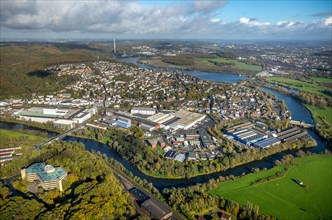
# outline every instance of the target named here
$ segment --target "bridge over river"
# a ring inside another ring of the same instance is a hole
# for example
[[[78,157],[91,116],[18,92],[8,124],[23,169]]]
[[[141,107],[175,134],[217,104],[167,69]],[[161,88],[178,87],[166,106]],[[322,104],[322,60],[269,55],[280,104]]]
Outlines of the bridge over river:
[[[86,124],[88,122],[84,122],[75,127],[69,130],[59,134],[44,142],[35,146],[37,147],[35,148],[39,149],[45,145],[50,144],[55,141],[58,140],[60,140],[67,136],[69,134],[83,128]]]
[[[311,124],[310,124],[300,121],[291,120],[290,123],[290,124],[298,126],[304,128],[312,128],[315,126]]]

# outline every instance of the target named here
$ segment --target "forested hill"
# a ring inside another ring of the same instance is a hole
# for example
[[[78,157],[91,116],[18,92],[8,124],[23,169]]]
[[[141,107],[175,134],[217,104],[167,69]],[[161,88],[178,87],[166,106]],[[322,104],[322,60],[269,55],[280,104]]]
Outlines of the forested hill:
[[[32,93],[41,94],[47,94],[61,89],[70,83],[76,80],[75,77],[69,76],[65,76],[59,77],[54,74],[40,74],[39,70],[43,70],[46,66],[50,65],[73,62],[92,61],[99,59],[108,59],[112,57],[112,47],[93,44],[73,43],[3,43],[0,47],[0,78],[1,82],[0,91],[0,100],[7,98],[21,98],[30,97]]]
[[[0,178],[19,173],[21,168],[35,162],[45,161],[45,163],[63,167],[68,172],[68,176],[63,181],[64,192],[62,194],[58,190],[44,191],[40,191],[36,194],[26,194],[26,190],[29,183],[25,180],[18,179],[11,183],[16,191],[13,195],[8,188],[0,183],[0,219],[128,219],[137,217],[131,197],[122,187],[104,161],[94,154],[85,151],[83,144],[74,143],[58,142],[48,146],[39,151],[34,149],[29,156],[25,154],[2,167]]]

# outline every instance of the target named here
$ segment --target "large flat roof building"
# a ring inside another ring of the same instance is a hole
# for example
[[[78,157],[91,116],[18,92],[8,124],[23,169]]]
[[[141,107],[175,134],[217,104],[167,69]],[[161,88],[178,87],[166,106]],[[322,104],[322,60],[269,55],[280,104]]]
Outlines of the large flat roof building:
[[[267,148],[276,144],[279,144],[280,142],[281,141],[276,138],[272,137],[270,138],[269,138],[259,141],[255,143],[254,142],[254,147],[255,147],[263,149]]]
[[[75,123],[82,123],[92,117],[96,112],[96,108],[79,109],[67,108],[69,109],[63,108],[49,108],[35,107],[30,108],[18,110],[13,115],[21,120],[32,121],[40,123],[53,122],[56,127],[67,128],[73,128]]]
[[[182,110],[175,112],[172,114],[176,117],[180,118],[180,119],[171,124],[170,127],[172,127],[176,130],[177,129],[184,129],[186,130],[192,127],[193,126],[197,123],[205,118],[205,115],[188,111]]]
[[[55,188],[59,188],[60,191],[62,191],[62,181],[67,175],[67,171],[62,168],[63,167],[54,167],[51,165],[47,165],[43,162],[39,163],[35,163],[26,168],[21,170],[21,174],[22,178],[23,179],[27,178],[29,182],[34,182],[41,186],[42,186],[43,189],[48,190]]]
[[[169,219],[172,215],[172,211],[170,210],[155,199],[151,198],[142,203],[141,207],[143,211],[147,214],[153,219],[164,220]]]
[[[135,114],[150,115],[154,115],[156,112],[156,110],[152,108],[135,107],[134,107],[133,107],[130,112],[132,113],[130,114]]]

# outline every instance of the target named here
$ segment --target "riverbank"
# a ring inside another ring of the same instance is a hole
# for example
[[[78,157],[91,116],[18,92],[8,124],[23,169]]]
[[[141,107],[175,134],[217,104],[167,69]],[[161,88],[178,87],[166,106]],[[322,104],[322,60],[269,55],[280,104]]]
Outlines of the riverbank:
[[[105,154],[123,165],[127,169],[134,174],[134,175],[153,183],[158,189],[162,189],[165,187],[171,187],[175,185],[182,186],[189,184],[190,185],[205,182],[212,178],[218,178],[219,176],[230,175],[241,175],[244,173],[248,173],[252,172],[252,168],[258,167],[261,168],[270,168],[274,166],[275,160],[279,160],[283,156],[287,154],[292,153],[295,155],[296,150],[289,150],[277,152],[270,156],[260,157],[262,158],[253,161],[240,164],[235,165],[237,166],[229,167],[221,171],[215,171],[208,174],[199,173],[199,175],[193,176],[186,176],[179,178],[169,179],[171,178],[160,178],[160,176],[152,176],[147,172],[142,171],[142,169],[139,169],[137,165],[133,164],[126,159],[119,155],[119,154],[116,150],[112,149],[109,145],[103,144],[92,139],[80,138],[72,136],[68,136],[63,139],[70,142],[74,141],[82,143],[85,145],[86,150],[91,151],[98,151],[103,154]],[[12,124],[7,126],[8,130],[11,125],[12,129],[15,125]],[[307,149],[310,151],[316,147]],[[196,164],[197,166],[200,164]]]
[[[186,70],[202,71],[211,72],[225,72],[233,74],[249,75],[249,76],[259,72],[262,70],[262,64],[256,61],[247,59],[239,59],[235,56],[221,56],[217,54],[204,54],[197,53],[193,54],[180,54],[176,56],[157,57],[145,59],[141,59],[141,62],[149,65],[157,67],[168,68],[173,67]]]
[[[236,74],[217,72],[212,72],[193,70],[187,70],[171,67],[167,68],[161,67],[157,67],[148,65],[141,63],[138,62],[139,57],[132,57],[128,58],[121,58],[117,61],[121,62],[133,64],[138,66],[142,68],[145,68],[155,70],[166,70],[164,71],[170,70],[175,71],[179,71],[185,74],[202,79],[212,81],[219,82],[232,83],[236,83],[240,80],[244,80],[248,78],[247,76]],[[218,76],[217,78],[214,76]]]
[[[20,132],[11,130],[1,129],[0,127],[0,142],[2,147],[4,144],[8,144],[12,145],[17,144],[26,144],[30,143],[35,144],[42,142],[48,139],[47,136],[40,134],[42,133],[28,132]]]
[[[10,123],[15,124],[22,124],[26,126],[31,127],[35,129],[40,129],[41,131],[45,130],[48,132],[52,132],[51,136],[52,135],[58,134],[64,132],[63,130],[57,129],[52,126],[52,124],[46,123],[38,123],[36,122],[19,120],[9,116],[7,117],[1,116],[0,118],[0,122]]]
[[[303,103],[298,97],[296,94],[290,93],[283,89],[280,89],[274,86],[264,83],[266,84],[260,85],[257,86],[268,88],[277,92],[293,98],[308,110],[311,114],[313,121],[316,126],[315,125],[315,130],[319,136],[320,137],[326,140],[330,140],[332,137],[332,116],[331,111],[332,113],[332,107],[325,107],[324,109],[317,106],[313,106],[308,104]],[[297,115],[291,115],[294,120],[302,121],[297,119],[296,120]],[[306,123],[313,124],[307,121],[306,122]]]

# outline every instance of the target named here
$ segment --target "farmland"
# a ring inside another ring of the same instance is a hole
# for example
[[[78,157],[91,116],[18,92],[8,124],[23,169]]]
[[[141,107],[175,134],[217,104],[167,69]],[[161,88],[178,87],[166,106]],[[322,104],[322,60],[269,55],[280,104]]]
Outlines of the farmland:
[[[307,157],[294,159],[295,165],[289,168],[283,176],[272,180],[256,183],[258,180],[270,177],[279,172],[284,168],[280,166],[257,174],[250,174],[237,180],[220,183],[216,189],[209,192],[213,195],[218,195],[228,199],[234,200],[242,205],[246,205],[248,201],[259,206],[260,213],[271,215],[279,219],[332,219],[332,211],[329,206],[332,202],[332,156],[309,156]],[[305,186],[303,187],[296,184],[294,180],[299,180],[303,182]]]

